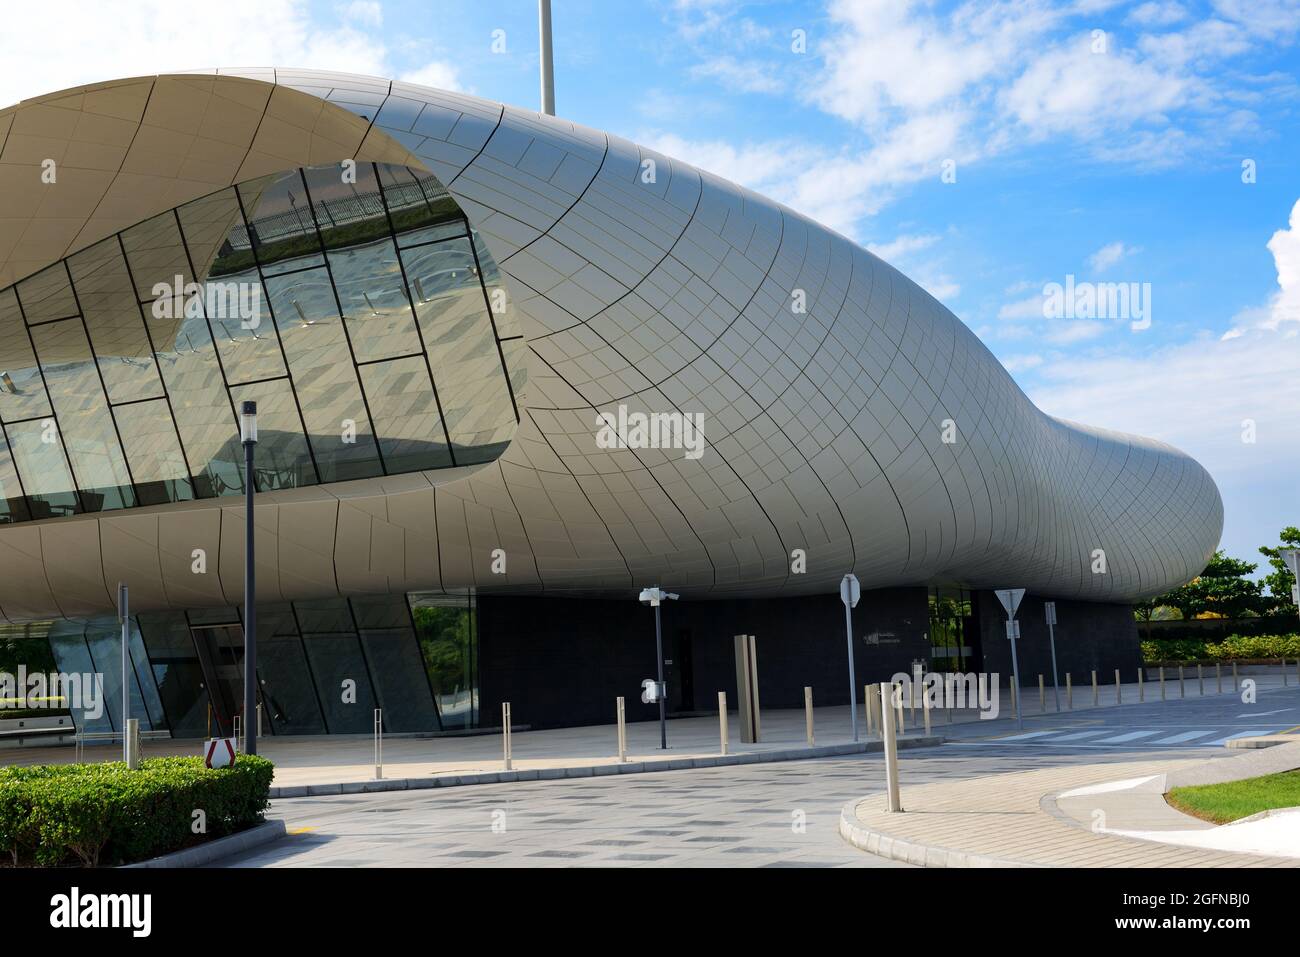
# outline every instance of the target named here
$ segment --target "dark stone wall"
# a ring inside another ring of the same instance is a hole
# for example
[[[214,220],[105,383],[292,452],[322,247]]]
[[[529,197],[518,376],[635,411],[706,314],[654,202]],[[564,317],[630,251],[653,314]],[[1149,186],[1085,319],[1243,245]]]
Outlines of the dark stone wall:
[[[654,621],[652,610],[631,599],[619,601],[537,597],[479,596],[480,724],[499,727],[501,701],[511,701],[513,721],[537,728],[609,723],[615,721],[615,697],[625,696],[628,721],[657,720],[657,707],[640,703],[640,681],[655,676]],[[667,602],[662,611],[669,713],[716,712],[717,691],[725,691],[734,710],[736,695],[733,636],[744,633],[756,635],[760,697],[763,708],[802,708],[804,685],[812,686],[818,706],[848,703],[844,607],[836,595],[793,598]],[[856,680],[859,687],[909,670],[914,659],[928,660],[928,613],[925,587],[866,591],[853,614]]]
[[[1057,600],[1056,650],[1060,687],[1065,688],[1066,672],[1070,672],[1076,688],[1091,685],[1091,670],[1097,670],[1099,684],[1114,684],[1114,669],[1119,668],[1124,681],[1134,681],[1141,661],[1137,623],[1130,605]],[[1036,687],[1038,674],[1044,674],[1046,686],[1051,687],[1051,653],[1043,597],[1026,594],[1017,613],[1022,628],[1017,650],[1022,686]],[[1010,644],[1005,633],[1006,614],[996,596],[990,591],[979,591],[973,596],[978,607],[985,670],[999,672],[1001,684],[1006,685],[1012,672]]]

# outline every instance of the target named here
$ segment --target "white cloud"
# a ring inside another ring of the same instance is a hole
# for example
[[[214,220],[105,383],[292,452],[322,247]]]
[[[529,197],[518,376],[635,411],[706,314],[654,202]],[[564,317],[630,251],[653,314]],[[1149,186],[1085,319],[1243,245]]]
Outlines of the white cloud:
[[[920,234],[916,235],[902,235],[887,243],[867,243],[867,249],[883,260],[892,264],[903,259],[913,253],[933,246],[941,238],[936,234]]]
[[[1278,229],[1265,245],[1273,257],[1277,276],[1278,289],[1265,305],[1244,310],[1233,317],[1233,325],[1221,338],[1225,341],[1242,337],[1248,330],[1257,329],[1282,332],[1285,338],[1291,339],[1300,335],[1300,327],[1292,328],[1289,323],[1300,323],[1300,200],[1297,200],[1290,213],[1288,228]]]
[[[1133,9],[1125,21],[1131,24],[1148,27],[1162,27],[1171,25],[1185,20],[1187,16],[1187,10],[1179,2],[1146,2]]]
[[[67,87],[140,74],[222,66],[292,66],[379,75],[389,75],[389,50],[383,41],[350,25],[330,26],[313,21],[306,0],[223,0],[219,9],[219,29],[196,21],[192,7],[169,0],[138,0],[132,3],[86,3],[77,5],[76,15],[60,18],[54,42],[49,8],[39,5],[7,4],[4,30],[0,32],[0,106],[51,92],[51,82]]]
[[[1040,354],[1030,354],[1016,355],[1000,360],[1001,364],[1008,372],[1013,373],[1025,371],[1036,368],[1042,365],[1044,360]]]
[[[454,64],[444,61],[432,61],[423,67],[402,76],[404,81],[423,86],[452,91],[461,91],[465,89],[461,83],[458,70]]]
[[[351,2],[340,4],[338,10],[342,18],[362,26],[378,28],[383,25],[383,13],[381,4],[375,0],[351,0]]]
[[[1004,304],[1000,308],[997,315],[997,319],[1013,321],[1045,320],[1045,304],[1044,295],[1040,293]]]
[[[756,62],[745,62],[729,55],[708,59],[690,70],[692,77],[718,80],[727,89],[740,92],[773,94],[783,92],[786,87],[780,73],[768,69]]]
[[[1127,246],[1121,241],[1117,241],[1105,245],[1088,257],[1088,264],[1093,271],[1098,273],[1103,272],[1115,265],[1122,259],[1138,251],[1133,247]]]

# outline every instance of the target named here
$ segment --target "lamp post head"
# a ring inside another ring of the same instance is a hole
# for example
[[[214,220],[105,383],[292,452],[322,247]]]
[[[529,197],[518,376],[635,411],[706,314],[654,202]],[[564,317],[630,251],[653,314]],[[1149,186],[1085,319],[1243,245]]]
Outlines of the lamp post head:
[[[247,445],[257,443],[257,406],[255,401],[244,401],[241,408],[240,421],[240,431],[241,443]]]

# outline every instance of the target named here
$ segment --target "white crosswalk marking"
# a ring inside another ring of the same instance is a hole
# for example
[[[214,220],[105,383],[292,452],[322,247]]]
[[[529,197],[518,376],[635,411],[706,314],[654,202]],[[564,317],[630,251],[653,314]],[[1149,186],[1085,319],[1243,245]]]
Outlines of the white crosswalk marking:
[[[1217,746],[1225,744],[1229,740],[1237,738],[1261,736],[1271,734],[1284,729],[1274,726],[1272,727],[1237,730],[1226,736],[1207,743],[1208,746]]]
[[[1167,737],[1158,739],[1149,743],[1156,744],[1174,744],[1186,742],[1215,733],[1213,730],[1201,729],[1197,730],[1184,732]]]
[[[1161,733],[1160,730],[1148,730],[1127,733],[1112,737],[1099,739],[1096,743],[1107,744],[1118,743],[1122,743],[1152,736]]]
[[[1064,734],[1053,739],[1053,741],[1073,741],[1108,733],[1109,729],[1094,730]]]

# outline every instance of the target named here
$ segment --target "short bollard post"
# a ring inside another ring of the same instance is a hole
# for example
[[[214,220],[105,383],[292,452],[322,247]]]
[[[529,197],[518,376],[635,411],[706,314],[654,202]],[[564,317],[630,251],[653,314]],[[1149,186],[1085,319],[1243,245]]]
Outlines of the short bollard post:
[[[1045,689],[1044,676],[1039,673],[1038,678],[1040,700],[1040,712],[1045,712]]]
[[[809,748],[813,747],[815,742],[814,731],[812,688],[805,685],[804,690],[805,716],[806,728],[806,741]]]
[[[1066,672],[1066,692],[1067,690],[1066,700],[1067,710],[1072,710],[1072,677],[1070,672]]]
[[[1222,679],[1222,671],[1221,662],[1215,661],[1216,672],[1217,694],[1223,694]]]
[[[1202,664],[1198,662],[1197,667],[1197,675],[1199,687],[1199,692],[1200,696],[1204,696],[1204,681]]]
[[[923,688],[921,693],[924,727],[924,731],[927,738],[931,733],[931,716],[930,703],[928,695]]]
[[[1159,676],[1161,701],[1166,701],[1165,669],[1163,665],[1159,666]]]
[[[906,716],[904,708],[904,701],[901,684],[894,686],[898,689],[894,692],[897,720],[895,730],[895,734],[902,734],[906,733]]]
[[[1139,667],[1137,674],[1138,679],[1139,701],[1140,703],[1144,702],[1144,667]]]
[[[503,702],[502,707],[503,737],[503,753],[504,769],[508,771],[512,770],[511,724],[511,707],[509,702]]]
[[[1009,690],[1013,714],[1018,713],[1019,704],[1018,699],[1019,690],[1015,683],[1013,675],[1009,679]]]
[[[127,758],[126,762],[128,769],[134,770],[138,768],[140,759],[139,748],[140,741],[139,732],[139,720],[134,718],[128,718],[126,722],[125,739],[125,750]]]
[[[244,751],[241,734],[242,728],[241,716],[237,714],[232,717],[232,731],[234,739],[234,745],[237,753]]]
[[[619,695],[616,699],[617,733],[618,759],[621,764],[627,760],[626,753],[626,732],[625,709],[625,698]]]
[[[894,723],[895,710],[885,696],[893,695],[893,685],[883,681],[879,686],[879,695],[882,717],[882,737],[884,749],[887,792],[887,807],[890,812],[902,812],[899,789],[896,734]],[[897,710],[901,714],[901,700]]]
[[[872,716],[873,728],[878,737],[883,741],[883,714],[878,685],[872,684],[867,687],[867,698],[868,708]]]
[[[1120,670],[1115,668],[1116,704],[1122,704],[1122,690]]]
[[[721,754],[725,756],[728,752],[729,740],[728,717],[726,696],[726,692],[718,692],[718,700],[720,731]]]
[[[1093,704],[1095,708],[1099,703],[1099,688],[1097,674],[1095,668],[1091,673],[1093,696]]]
[[[1185,680],[1184,667],[1181,663],[1178,667],[1178,671],[1180,688],[1180,698],[1185,698]]]
[[[382,709],[376,708],[373,714],[374,758],[374,780],[381,780],[383,767],[382,714]]]
[[[866,685],[864,688],[864,708],[866,724],[866,730],[869,737],[873,732],[873,710],[871,705],[872,689],[872,685]]]

